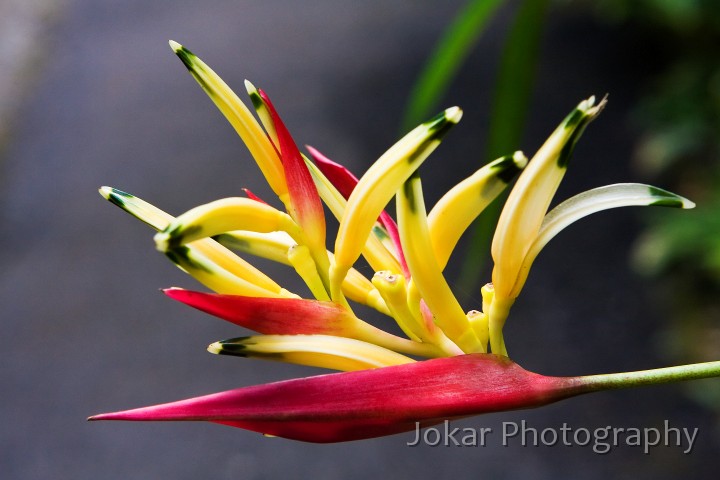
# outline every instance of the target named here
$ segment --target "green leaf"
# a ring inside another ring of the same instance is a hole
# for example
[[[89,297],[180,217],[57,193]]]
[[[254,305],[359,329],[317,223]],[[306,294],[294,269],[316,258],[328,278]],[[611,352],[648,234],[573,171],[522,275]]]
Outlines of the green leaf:
[[[505,45],[496,82],[487,144],[486,159],[492,159],[519,149],[534,80],[534,75],[539,56],[540,39],[549,0],[525,0],[519,9]],[[489,250],[490,243],[503,201],[502,196],[499,201],[492,203],[475,222],[459,281],[460,285],[468,291],[474,290],[478,277]]]
[[[484,30],[486,25],[493,14],[502,3],[502,0],[472,0],[458,14],[439,42],[420,75],[410,95],[402,125],[403,131],[407,131],[423,121],[436,109],[438,100],[443,96],[448,86]],[[546,3],[542,0],[538,3]]]

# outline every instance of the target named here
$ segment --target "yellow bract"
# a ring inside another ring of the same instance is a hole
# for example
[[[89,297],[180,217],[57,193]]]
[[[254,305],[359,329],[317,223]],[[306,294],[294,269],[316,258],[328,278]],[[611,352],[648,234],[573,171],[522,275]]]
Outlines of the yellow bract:
[[[261,335],[213,343],[207,349],[212,353],[250,357],[256,357],[304,365],[347,371],[376,368],[413,363],[413,359],[376,345],[358,340],[328,335]]]
[[[341,220],[335,246],[335,263],[331,272],[331,285],[334,299],[348,270],[360,256],[369,235],[380,214],[401,186],[439,144],[442,137],[451,126],[459,122],[463,112],[458,108],[453,107],[411,131],[377,160],[359,181],[348,200],[346,209]]]
[[[171,40],[170,46],[199,84],[227,119],[245,143],[272,189],[283,202],[287,201],[287,188],[282,164],[275,150],[255,118],[240,99],[214,71],[201,60],[181,45]]]

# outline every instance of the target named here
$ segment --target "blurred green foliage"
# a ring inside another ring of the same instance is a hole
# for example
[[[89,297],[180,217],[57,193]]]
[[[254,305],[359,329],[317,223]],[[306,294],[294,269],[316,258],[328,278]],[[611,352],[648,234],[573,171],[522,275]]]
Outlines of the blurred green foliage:
[[[597,12],[610,21],[628,23],[642,29],[663,52],[663,64],[646,89],[646,93],[634,110],[634,120],[644,132],[635,152],[637,164],[644,174],[692,198],[698,205],[696,210],[684,216],[653,216],[646,232],[636,251],[635,265],[643,272],[660,275],[672,272],[672,278],[685,284],[700,283],[692,301],[720,302],[720,203],[720,2],[713,0],[604,0],[596,4]]]
[[[662,52],[659,68],[645,87],[645,94],[633,108],[633,121],[644,133],[636,148],[635,157],[638,168],[648,178],[688,197],[697,203],[696,209],[678,216],[648,215],[646,230],[636,245],[633,261],[638,271],[653,276],[657,281],[659,308],[670,310],[669,321],[664,327],[659,348],[672,361],[704,361],[718,359],[720,353],[720,0],[603,0],[592,2],[586,1],[602,19],[634,28]],[[720,386],[706,383],[687,387],[691,397],[715,410],[720,404]]]
[[[485,163],[514,151],[520,143],[534,81],[534,73],[539,57],[540,38],[550,0],[523,0],[518,6],[505,40],[492,98],[490,121],[485,158]],[[471,0],[457,15],[454,21],[449,25],[426,64],[409,96],[403,123],[403,131],[408,129],[424,120],[433,113],[463,62],[469,55],[496,11],[504,2],[500,0]],[[486,209],[470,229],[472,237],[464,256],[463,269],[458,280],[461,290],[472,291],[478,287],[478,275],[489,251],[490,243],[499,214],[499,207],[503,202],[501,197]]]
[[[646,179],[683,194],[697,203],[698,208],[682,215],[646,215],[647,226],[635,250],[634,263],[638,270],[656,277],[666,303],[659,308],[670,308],[678,322],[668,327],[667,337],[673,339],[662,346],[670,355],[695,360],[720,356],[720,328],[716,325],[720,314],[720,0],[565,0],[555,2],[553,8],[578,7],[613,27],[631,28],[635,36],[654,46],[651,69],[647,72],[643,95],[633,107],[632,120],[643,133],[635,149],[635,163]],[[513,150],[521,135],[532,85],[548,0],[526,0],[519,3],[507,35],[496,82],[488,139],[487,160]],[[495,11],[502,2],[494,0],[471,0],[443,36],[410,98],[406,124],[419,121],[434,108]],[[465,258],[466,271],[460,283],[466,288],[472,287],[490,241],[495,212],[479,218],[470,244],[476,246]]]
[[[470,0],[464,8],[460,10],[439,41],[418,77],[408,99],[402,124],[403,133],[413,128],[434,114],[437,105],[465,60],[470,53],[503,0]]]

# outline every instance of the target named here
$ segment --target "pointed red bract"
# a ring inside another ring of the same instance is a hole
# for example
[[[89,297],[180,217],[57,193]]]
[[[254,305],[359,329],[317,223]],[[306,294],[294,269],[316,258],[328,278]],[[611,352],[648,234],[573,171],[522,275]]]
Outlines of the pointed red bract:
[[[359,180],[352,172],[345,167],[331,160],[312,146],[306,145],[307,149],[317,166],[320,170],[347,201]],[[380,215],[379,219],[386,230],[398,254],[398,259],[403,271],[405,277],[410,279],[410,275],[404,255],[396,222],[387,212],[383,210]]]
[[[547,377],[527,371],[505,357],[488,354],[471,354],[376,369],[316,376],[242,388],[166,404],[94,416],[89,420],[171,421],[176,420],[209,421],[296,440],[324,443],[364,439],[414,430],[418,426],[429,426],[445,420],[498,411],[536,407],[586,392],[581,377]]]
[[[242,188],[243,192],[245,193],[247,197],[251,199],[267,205],[269,204],[263,200],[252,192],[252,191],[247,188]]]
[[[316,334],[341,335],[348,320],[348,313],[340,306],[331,302],[292,298],[269,298],[197,292],[176,288],[162,290],[168,296],[185,304],[235,324],[263,334]]]
[[[276,131],[284,171],[290,197],[290,214],[297,223],[320,245],[325,245],[325,223],[323,207],[320,197],[311,175],[291,135],[282,121],[266,93],[261,89],[257,91],[267,107]]]
[[[348,199],[358,182],[358,178],[345,167],[331,160],[315,148],[309,145],[305,146],[318,168],[332,184],[345,199]]]

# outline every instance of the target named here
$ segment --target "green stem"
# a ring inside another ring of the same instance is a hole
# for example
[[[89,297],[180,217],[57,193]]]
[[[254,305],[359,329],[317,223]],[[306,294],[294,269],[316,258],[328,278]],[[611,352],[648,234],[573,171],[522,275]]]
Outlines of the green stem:
[[[683,381],[716,377],[720,377],[720,360],[711,362],[701,363],[632,372],[617,373],[594,375],[581,377],[583,386],[588,387],[587,391],[595,391],[626,388]]]

